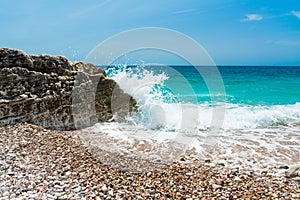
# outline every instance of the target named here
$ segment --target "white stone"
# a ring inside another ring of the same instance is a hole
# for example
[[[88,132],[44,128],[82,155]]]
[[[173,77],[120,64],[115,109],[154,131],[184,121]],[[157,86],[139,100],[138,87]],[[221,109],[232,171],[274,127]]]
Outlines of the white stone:
[[[11,175],[9,176],[15,175],[15,172],[12,171],[12,169],[9,169],[7,173],[7,175]]]
[[[55,197],[60,197],[64,194],[57,192],[56,192],[55,195]]]
[[[300,177],[297,177],[293,178],[293,180],[299,182],[300,184]]]
[[[103,185],[101,189],[103,192],[107,192],[108,189],[106,185]]]
[[[22,98],[26,98],[29,97],[25,94],[21,94],[20,97]]]
[[[10,193],[7,191],[6,190],[3,194],[4,197],[9,197]]]
[[[64,174],[67,176],[71,175],[72,172],[70,171],[68,171]]]
[[[235,176],[234,181],[239,182],[243,181],[242,180],[241,178],[237,177],[236,178]]]
[[[225,161],[227,160],[219,160],[218,163],[218,165],[225,166],[227,162]]]
[[[300,176],[300,164],[297,165],[292,167],[291,166],[288,170],[287,168],[286,174],[286,177],[291,178],[295,177]]]
[[[33,190],[34,186],[33,188],[33,185],[29,185],[27,189],[27,190],[31,191],[29,190]]]
[[[55,196],[51,195],[52,194],[47,194],[47,197],[50,199],[56,199]]]
[[[81,191],[81,187],[79,186],[73,189],[73,191],[77,193]]]
[[[212,186],[214,189],[218,189],[223,187],[221,186],[216,184],[212,184]]]
[[[30,194],[29,197],[29,199],[37,199],[38,198],[38,194]]]
[[[111,190],[107,193],[111,196],[113,196],[113,190]]]
[[[21,142],[24,147],[26,147],[29,143],[29,142],[25,140],[24,140],[22,141]]]

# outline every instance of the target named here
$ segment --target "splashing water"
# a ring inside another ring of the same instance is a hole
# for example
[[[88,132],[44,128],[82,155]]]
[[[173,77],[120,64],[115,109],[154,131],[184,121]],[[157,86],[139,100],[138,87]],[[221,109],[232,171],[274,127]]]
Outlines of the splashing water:
[[[299,130],[300,124],[300,104],[293,92],[289,94],[291,98],[285,103],[274,104],[275,100],[267,101],[271,97],[264,97],[266,90],[258,91],[259,86],[248,86],[249,77],[242,76],[243,86],[236,87],[240,82],[235,80],[235,85],[231,85],[236,74],[229,78],[223,74],[224,82],[227,91],[226,100],[225,116],[222,129],[216,131],[210,128],[213,110],[219,103],[211,101],[211,96],[220,94],[209,94],[204,82],[196,71],[192,72],[189,68],[184,68],[144,66],[111,66],[106,68],[107,76],[113,78],[123,90],[131,95],[137,100],[139,107],[139,112],[128,116],[128,123],[105,123],[95,127],[93,131],[106,133],[112,137],[128,142],[131,146],[137,141],[154,141],[166,143],[175,141],[181,133],[181,139],[192,138],[197,140],[190,140],[189,149],[194,148],[203,155],[208,152],[207,146],[213,146],[214,150],[209,149],[211,157],[230,157],[239,162],[245,162],[250,158],[257,161],[261,160],[274,163],[299,162],[300,148],[300,134]],[[259,80],[266,75],[261,75],[261,77],[251,76],[257,79],[255,83],[259,85]],[[245,95],[244,87],[248,87],[249,93],[247,100]],[[292,85],[300,84],[293,79]],[[283,79],[281,84],[291,84],[291,82],[284,83]],[[297,100],[291,103],[290,99]],[[265,103],[260,102],[265,99]],[[237,95],[240,91],[241,95]]]
[[[170,67],[162,73],[153,71],[154,67],[135,67],[119,66],[106,69],[109,77],[113,78],[120,86],[124,90],[131,95],[137,100],[140,107],[140,114],[129,119],[136,124],[140,124],[148,128],[157,129],[162,128],[171,131],[178,131],[181,129],[191,128],[190,131],[203,130],[210,128],[213,106],[210,100],[210,95],[205,87],[200,88],[193,81],[194,77],[190,78],[177,73],[176,81],[172,81],[166,72],[174,75],[174,71]],[[251,105],[234,103],[229,100],[234,97],[228,95],[227,99],[225,115],[223,126],[224,129],[239,129],[265,127],[276,125],[290,125],[299,123],[300,119],[300,103],[284,105]],[[184,113],[189,113],[189,115],[184,115]]]

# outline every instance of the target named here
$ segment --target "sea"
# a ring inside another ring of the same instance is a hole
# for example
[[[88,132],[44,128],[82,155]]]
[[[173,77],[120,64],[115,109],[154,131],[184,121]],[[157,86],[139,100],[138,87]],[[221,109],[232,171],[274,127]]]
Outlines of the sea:
[[[101,148],[107,150],[121,152],[125,154],[134,154],[144,158],[169,161],[179,158],[183,155],[192,155],[197,159],[225,160],[232,165],[243,165],[251,167],[258,166],[258,167],[281,164],[291,164],[300,162],[300,66],[200,66],[132,65],[115,65],[104,67],[108,77],[114,79],[124,91],[133,96],[138,105],[138,112],[131,113],[124,122],[116,122],[100,123],[88,129],[92,132],[105,134],[106,139]]]

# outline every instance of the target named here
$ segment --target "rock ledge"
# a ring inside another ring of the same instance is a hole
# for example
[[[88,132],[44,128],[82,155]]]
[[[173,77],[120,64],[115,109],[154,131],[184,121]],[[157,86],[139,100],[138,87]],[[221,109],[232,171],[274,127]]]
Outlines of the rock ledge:
[[[37,55],[28,55],[22,51],[5,48],[0,48],[0,125],[14,124],[20,122],[26,122],[42,126],[45,128],[63,130],[71,130],[90,126],[98,122],[110,121],[114,119],[122,120],[130,112],[135,108],[136,104],[135,100],[129,95],[123,92],[114,80],[107,78],[104,70],[97,68],[91,64],[80,62],[73,63],[63,56]]]

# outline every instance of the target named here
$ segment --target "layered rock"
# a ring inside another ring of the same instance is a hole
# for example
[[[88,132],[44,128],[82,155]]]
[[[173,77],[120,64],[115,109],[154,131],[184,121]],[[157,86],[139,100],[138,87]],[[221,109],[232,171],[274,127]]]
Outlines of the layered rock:
[[[136,103],[132,97],[122,91],[115,81],[106,77],[105,72],[91,64],[79,62],[73,63],[66,58],[61,56],[37,55],[27,55],[22,51],[3,48],[0,51],[0,125],[12,124],[20,122],[26,122],[52,129],[69,130],[86,127],[99,122],[115,120],[122,120],[130,112],[135,108]]]

